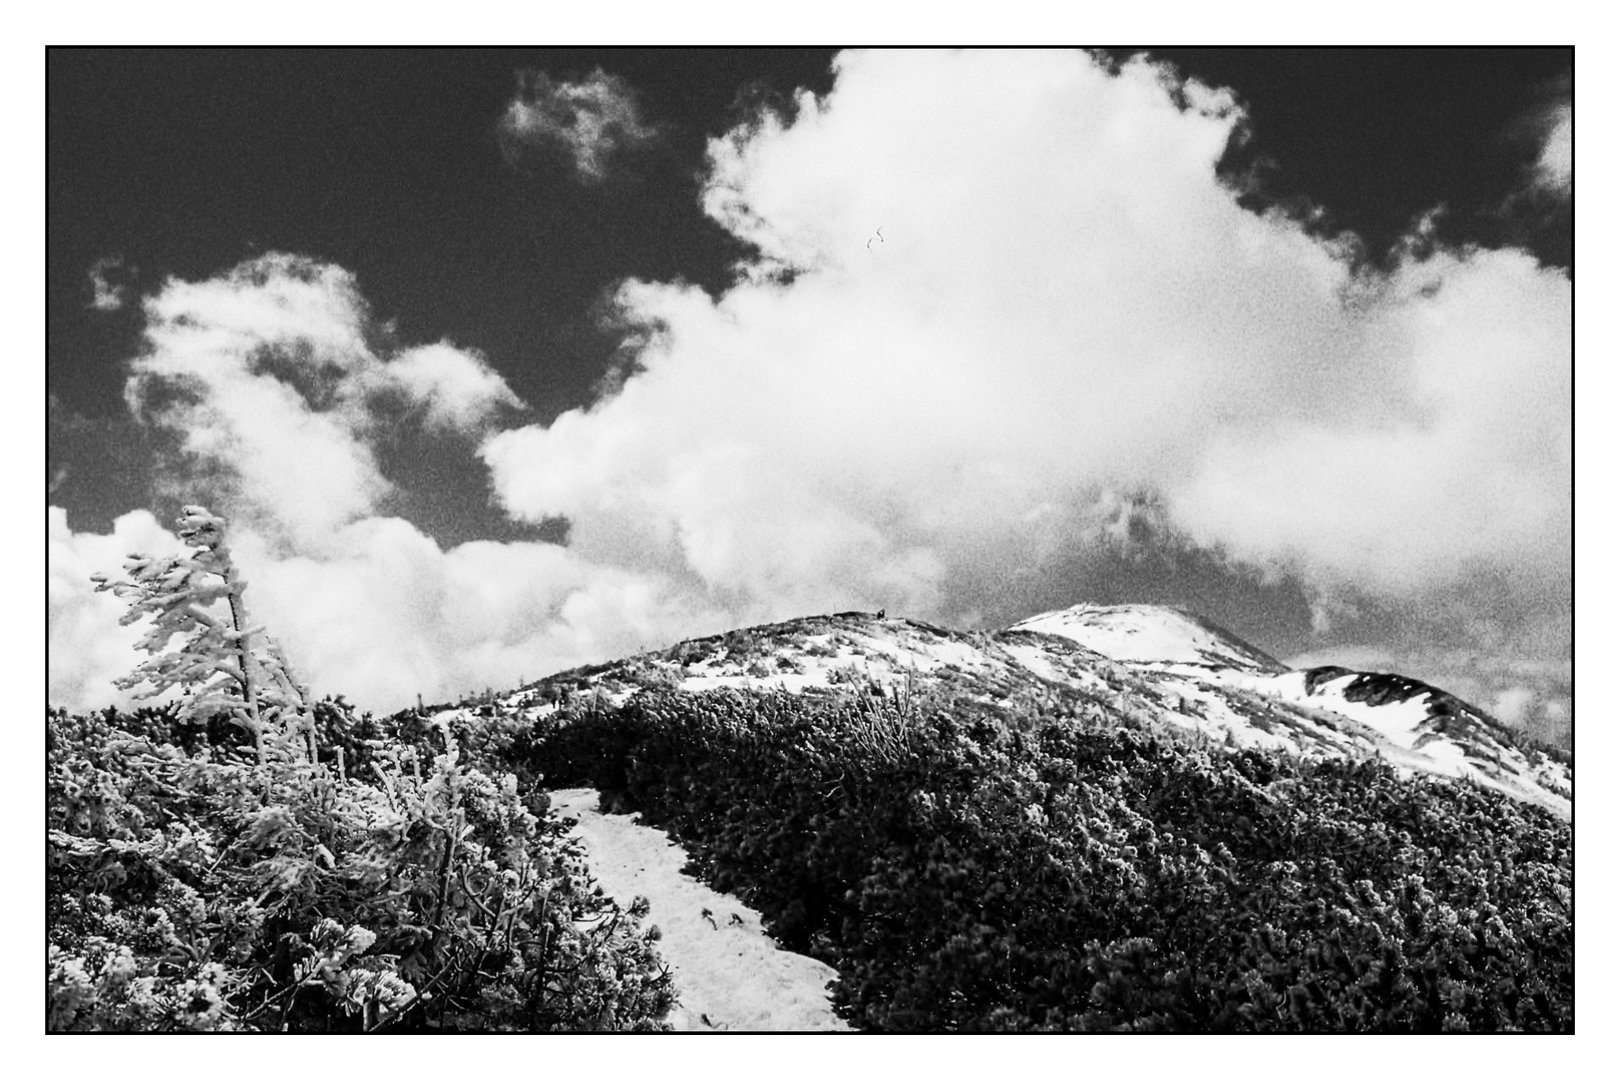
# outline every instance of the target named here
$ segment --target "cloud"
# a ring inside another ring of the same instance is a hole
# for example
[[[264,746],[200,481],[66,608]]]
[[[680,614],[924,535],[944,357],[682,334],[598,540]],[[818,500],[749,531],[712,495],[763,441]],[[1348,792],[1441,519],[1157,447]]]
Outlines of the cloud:
[[[593,565],[565,547],[540,542],[474,542],[443,550],[408,522],[392,517],[370,517],[341,527],[328,548],[317,554],[287,557],[250,532],[237,542],[238,554],[255,585],[247,598],[255,617],[273,629],[302,676],[321,692],[339,692],[370,707],[399,707],[413,703],[418,692],[430,703],[491,687],[502,689],[564,668],[626,654],[669,641],[676,630],[672,613],[679,610],[656,579],[622,569]],[[681,619],[703,615],[686,608]],[[710,615],[715,630],[723,621]]]
[[[386,352],[353,277],[339,267],[273,253],[201,282],[171,281],[145,303],[145,349],[131,362],[126,397],[141,421],[174,437],[180,456],[167,480],[170,496],[206,503],[231,519],[230,544],[247,582],[247,608],[284,646],[299,676],[319,694],[341,693],[367,708],[388,709],[448,698],[667,642],[695,622],[719,631],[725,618],[687,597],[672,601],[666,580],[625,568],[594,564],[558,544],[474,542],[443,549],[414,525],[381,510],[394,486],[378,467],[377,443],[403,438],[392,418],[401,404],[420,414],[424,437],[479,433],[498,409],[522,405],[482,357],[443,342]],[[179,551],[179,540],[145,510],[120,517],[109,535],[74,532],[62,508],[49,507],[49,701],[77,709],[131,701],[111,681],[135,667],[141,627],[119,627],[124,602],[94,591],[90,574],[118,575],[128,554]]]
[[[1516,684],[1498,692],[1490,706],[1491,711],[1497,718],[1514,725],[1522,725],[1528,718],[1529,708],[1535,698],[1535,693],[1532,688]]]
[[[475,432],[489,421],[498,407],[520,408],[522,403],[481,355],[442,343],[405,350],[381,369],[382,382],[398,387],[407,399],[423,404],[427,425],[438,432]]]
[[[1541,152],[1537,160],[1534,172],[1535,182],[1541,189],[1565,198],[1572,196],[1573,183],[1573,103],[1565,100],[1549,108],[1542,118],[1543,139]]]
[[[128,673],[144,655],[133,651],[145,627],[118,625],[126,604],[109,593],[96,593],[89,576],[98,572],[118,577],[125,558],[136,551],[163,557],[180,551],[180,542],[144,509],[118,517],[109,535],[73,533],[63,508],[47,507],[47,690],[49,703],[131,704],[133,695],[113,688],[112,680]]]
[[[183,461],[170,487],[211,490],[254,522],[305,548],[373,511],[394,486],[381,472],[370,442],[381,409],[391,400],[420,411],[430,432],[478,432],[497,408],[521,403],[481,356],[441,343],[384,355],[372,345],[379,335],[352,274],[339,267],[292,255],[271,252],[205,282],[170,281],[145,303],[145,350],[131,362],[125,397],[137,418],[174,436]]]
[[[488,687],[504,689],[561,669],[637,652],[697,632],[716,632],[731,625],[723,611],[700,608],[656,576],[590,563],[560,544],[472,542],[444,550],[410,523],[396,517],[370,516],[337,527],[326,541],[309,550],[288,550],[286,543],[247,524],[231,524],[227,540],[248,587],[243,598],[251,617],[282,644],[298,677],[318,695],[339,694],[368,709],[391,710],[414,704],[419,693],[427,702],[457,699]],[[178,539],[144,510],[119,517],[110,536],[72,532],[60,507],[48,510],[49,702],[75,709],[130,704],[133,696],[112,687],[112,680],[131,671],[143,656],[133,648],[145,626],[119,627],[125,602],[94,590],[90,574],[117,576],[129,553],[169,554],[181,549]]]
[[[1470,628],[1453,647],[1493,664],[1533,643],[1531,661],[1554,663],[1567,648],[1567,616],[1542,602],[1570,592],[1570,280],[1517,252],[1412,248],[1388,274],[1371,270],[1283,215],[1245,211],[1214,168],[1243,118],[1230,97],[1137,60],[1113,73],[1081,53],[845,53],[829,96],[802,99],[793,118],[762,115],[711,144],[704,206],[716,221],[757,250],[720,297],[683,285],[629,280],[616,292],[614,317],[633,347],[613,393],[553,421],[485,434],[477,452],[507,513],[522,522],[567,517],[570,543],[465,544],[446,550],[383,508],[392,479],[377,466],[378,410],[402,394],[426,426],[484,433],[514,401],[481,357],[440,344],[388,353],[348,272],[294,256],[267,256],[205,283],[171,282],[147,304],[148,350],[134,364],[129,401],[150,422],[172,432],[235,517],[252,606],[318,688],[379,708],[442,697],[750,622],[860,606],[953,624],[1003,625],[1036,609],[1078,602],[1174,561],[1298,584],[1349,645],[1376,641],[1403,667],[1436,619]],[[512,138],[563,139],[612,124],[545,112],[564,87],[537,80],[531,102],[507,116]],[[1482,703],[1514,685],[1557,688],[1557,672],[1478,686]],[[1378,619],[1404,629],[1383,639],[1368,629]],[[102,550],[69,533],[65,551]],[[581,150],[585,175],[604,159]]]
[[[609,159],[618,152],[643,144],[655,137],[657,131],[643,121],[629,86],[621,79],[598,70],[579,83],[554,80],[540,70],[519,72],[519,93],[509,104],[497,127],[504,153],[514,162],[535,145],[561,146],[571,157],[580,180],[597,183],[605,178]]]
[[[110,312],[120,310],[125,304],[129,290],[127,284],[118,280],[123,269],[123,260],[121,256],[113,255],[99,258],[93,262],[88,272],[88,277],[92,292],[90,307],[95,311]]]
[[[374,363],[365,340],[365,313],[352,277],[340,269],[289,256],[272,255],[239,266],[222,277],[198,283],[171,281],[145,304],[147,349],[132,361],[125,396],[135,416],[176,436],[189,469],[179,483],[189,488],[201,480],[262,522],[278,525],[299,542],[308,542],[367,512],[388,488],[368,447],[355,438],[368,419],[348,391],[355,373]]]
[[[707,212],[761,253],[718,300],[684,286],[630,281],[617,295],[622,319],[646,328],[640,367],[617,395],[539,426],[494,435],[482,449],[502,502],[519,518],[567,515],[574,547],[598,561],[685,574],[734,605],[785,614],[859,601],[946,619],[973,611],[1006,617],[1011,583],[1036,578],[1084,587],[1086,562],[1110,544],[1111,505],[1131,493],[1148,492],[1162,509],[1161,544],[1190,546],[1293,577],[1324,596],[1354,590],[1407,601],[1493,570],[1522,592],[1567,587],[1570,538],[1570,280],[1515,251],[1435,251],[1379,276],[1282,215],[1245,211],[1214,170],[1242,117],[1229,96],[1136,60],[1113,75],[1081,53],[903,52],[844,54],[827,98],[803,97],[792,119],[767,115],[711,144]]]
[[[1527,589],[1543,589],[1568,573],[1571,530],[1572,415],[1571,296],[1568,279],[1515,252],[1444,254],[1399,269],[1343,328],[1362,341],[1342,363],[1363,373],[1362,386],[1343,387],[1357,400],[1322,403],[1312,415],[1264,415],[1205,434],[1200,463],[1184,480],[1167,484],[1174,515],[1193,537],[1253,560],[1283,559],[1324,585],[1343,585],[1397,594],[1462,578],[1482,568],[1508,568]],[[1367,400],[1381,397],[1383,407],[1366,409]]]

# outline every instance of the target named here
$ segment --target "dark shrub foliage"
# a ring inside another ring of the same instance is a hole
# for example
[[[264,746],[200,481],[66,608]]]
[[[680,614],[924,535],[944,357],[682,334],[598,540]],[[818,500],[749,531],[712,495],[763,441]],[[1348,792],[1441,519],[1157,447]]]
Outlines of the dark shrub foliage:
[[[1572,1031],[1571,830],[1548,813],[1485,790],[1433,779],[1404,780],[1381,762],[1301,761],[1257,751],[1226,752],[1140,730],[1118,730],[1075,717],[1027,716],[1014,725],[957,717],[954,705],[860,692],[838,696],[643,693],[620,708],[577,706],[542,721],[523,751],[525,768],[556,784],[588,783],[625,794],[650,820],[665,824],[688,846],[703,878],[757,906],[780,941],[836,966],[835,1006],[860,1028],[881,1031]]]
[[[404,714],[381,721],[354,714],[340,699],[315,706],[320,760],[259,764],[247,736],[233,725],[186,725],[170,710],[47,715],[47,1027],[53,1031],[656,1030],[674,1000],[669,980],[640,921],[642,906],[623,912],[594,885],[579,851],[541,802],[525,806],[514,775],[490,767],[482,746],[520,757],[527,743],[492,727],[475,737]]]

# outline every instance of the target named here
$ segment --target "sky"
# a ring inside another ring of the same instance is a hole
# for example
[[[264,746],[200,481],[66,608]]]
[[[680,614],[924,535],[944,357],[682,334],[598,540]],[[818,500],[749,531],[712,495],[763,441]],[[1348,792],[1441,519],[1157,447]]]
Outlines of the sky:
[[[1100,52],[743,50],[51,51],[46,64],[48,698],[78,708],[125,700],[111,683],[139,660],[120,602],[89,584],[133,552],[172,552],[177,508],[197,501],[228,517],[249,606],[313,689],[380,711],[475,691],[743,625],[855,607],[986,630],[1081,601],[1171,603],[1200,613],[1286,661],[1405,671],[1545,735],[1572,724],[1573,54],[1568,49],[1138,50]]]

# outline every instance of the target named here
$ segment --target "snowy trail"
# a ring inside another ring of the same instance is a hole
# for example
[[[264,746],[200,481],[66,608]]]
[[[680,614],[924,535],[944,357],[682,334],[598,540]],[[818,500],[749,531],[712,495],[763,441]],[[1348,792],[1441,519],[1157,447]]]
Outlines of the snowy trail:
[[[659,829],[639,824],[639,817],[601,814],[596,789],[576,788],[549,792],[556,813],[579,820],[573,834],[582,841],[591,869],[605,890],[626,908],[637,894],[648,898],[652,910],[645,921],[662,929],[658,950],[673,973],[679,1002],[668,1017],[676,1031],[849,1031],[848,1025],[834,1014],[824,988],[836,971],[817,960],[780,949],[762,930],[758,914],[732,896],[719,893],[680,871],[688,859],[683,849]]]

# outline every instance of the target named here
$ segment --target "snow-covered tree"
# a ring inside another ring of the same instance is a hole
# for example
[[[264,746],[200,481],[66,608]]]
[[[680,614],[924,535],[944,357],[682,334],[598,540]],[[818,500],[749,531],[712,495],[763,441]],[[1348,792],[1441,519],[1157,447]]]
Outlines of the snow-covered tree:
[[[177,689],[182,717],[200,722],[222,713],[251,733],[261,764],[270,755],[300,755],[314,761],[314,729],[307,690],[294,679],[281,648],[258,627],[250,625],[242,597],[247,584],[233,563],[225,539],[226,521],[200,506],[185,506],[177,522],[179,535],[192,549],[189,554],[158,558],[133,553],[125,563],[126,579],[111,582],[104,574],[92,575],[99,591],[109,591],[131,602],[120,622],[127,625],[151,616],[153,624],[136,647],[153,655],[115,683],[128,690],[147,682],[151,688],[136,695],[147,699]],[[176,647],[169,644],[178,635],[182,638]]]

